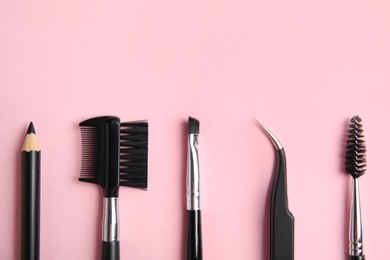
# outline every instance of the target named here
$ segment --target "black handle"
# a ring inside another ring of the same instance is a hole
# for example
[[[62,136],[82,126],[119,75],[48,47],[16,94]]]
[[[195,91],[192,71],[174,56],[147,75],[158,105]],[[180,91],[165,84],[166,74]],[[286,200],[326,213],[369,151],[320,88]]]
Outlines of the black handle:
[[[201,224],[201,214],[200,210],[188,210],[188,219],[187,246],[187,260],[202,260],[202,245]]]
[[[111,242],[107,242],[103,241],[102,249],[103,248],[102,260],[119,260],[120,258],[119,241]]]
[[[349,256],[349,260],[365,260],[365,256],[364,255],[362,256]]]
[[[22,197],[21,208],[21,260],[35,260],[40,258],[40,152],[33,151],[29,152],[22,151],[22,192],[21,199]]]
[[[283,149],[277,151],[276,167],[271,199],[271,260],[294,260],[294,218],[292,214],[288,209],[287,192],[286,162],[285,154]]]

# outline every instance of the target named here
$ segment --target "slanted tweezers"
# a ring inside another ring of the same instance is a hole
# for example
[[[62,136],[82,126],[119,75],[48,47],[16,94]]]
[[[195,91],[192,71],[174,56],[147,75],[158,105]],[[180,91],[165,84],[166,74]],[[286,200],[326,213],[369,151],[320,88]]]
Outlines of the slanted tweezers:
[[[276,150],[276,156],[275,171],[272,190],[271,201],[271,216],[270,220],[271,224],[271,229],[270,233],[271,237],[271,260],[294,260],[294,218],[288,207],[287,185],[286,170],[286,158],[284,150],[280,142],[272,132],[271,132],[263,125],[256,120],[259,125],[272,142]]]

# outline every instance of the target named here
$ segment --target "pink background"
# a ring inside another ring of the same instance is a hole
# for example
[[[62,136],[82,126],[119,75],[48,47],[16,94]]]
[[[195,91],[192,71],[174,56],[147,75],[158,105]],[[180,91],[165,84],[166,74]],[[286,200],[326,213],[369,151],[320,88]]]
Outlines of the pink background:
[[[126,188],[120,189],[121,259],[153,260],[160,259],[168,260],[185,259],[185,196],[186,148],[185,123],[189,115],[198,118],[201,124],[200,149],[204,260],[234,260],[269,259],[269,200],[274,160],[273,147],[252,119],[257,117],[279,137],[287,152],[289,206],[295,217],[295,259],[347,259],[349,195],[351,178],[342,171],[347,120],[358,113],[363,120],[368,150],[368,171],[361,179],[361,192],[365,251],[368,259],[387,259],[382,253],[389,248],[390,214],[389,114],[390,56],[390,2],[386,0],[358,1],[354,0],[242,1],[225,0],[207,1],[150,0],[146,1],[24,1],[2,0],[0,4],[0,78],[1,94],[0,201],[1,259],[20,259],[20,150],[29,121],[34,121],[43,155],[42,161],[41,260],[99,259],[101,230],[101,190],[95,185],[78,182],[81,161],[81,140],[78,123],[87,118],[109,114],[118,116],[124,121],[148,119],[150,123],[149,191]]]

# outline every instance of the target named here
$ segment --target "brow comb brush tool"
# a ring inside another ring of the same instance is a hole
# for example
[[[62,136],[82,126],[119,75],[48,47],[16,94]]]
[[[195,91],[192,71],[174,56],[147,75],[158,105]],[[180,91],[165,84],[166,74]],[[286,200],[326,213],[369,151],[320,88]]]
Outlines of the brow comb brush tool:
[[[363,251],[362,221],[361,216],[360,206],[359,185],[358,178],[364,174],[366,170],[366,148],[361,121],[363,120],[358,116],[354,116],[350,121],[350,125],[346,147],[345,170],[348,173],[353,177],[351,196],[350,218],[349,237],[349,260],[364,260],[365,258]]]
[[[82,138],[82,163],[81,172],[79,180],[83,182],[95,183],[101,186],[104,192],[103,205],[102,246],[102,260],[120,260],[119,234],[119,217],[118,206],[119,186],[125,186],[146,189],[147,185],[148,132],[148,122],[138,122],[120,123],[119,117],[109,116],[90,118],[80,123],[81,134]]]
[[[283,147],[280,142],[273,133],[258,121],[256,120],[261,129],[262,129],[271,141],[276,150],[276,157],[275,170],[271,198],[271,228],[270,232],[271,238],[271,260],[294,260],[294,218],[288,207],[286,164],[286,156]]]

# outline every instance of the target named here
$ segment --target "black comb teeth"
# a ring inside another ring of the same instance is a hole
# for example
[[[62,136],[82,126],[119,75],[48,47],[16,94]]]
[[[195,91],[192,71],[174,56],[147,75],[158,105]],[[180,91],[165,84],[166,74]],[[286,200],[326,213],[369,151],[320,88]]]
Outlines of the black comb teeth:
[[[114,116],[103,116],[88,119],[80,123],[82,139],[82,163],[80,181],[98,184],[103,188],[105,197],[118,197],[118,191],[120,185],[124,186],[147,189],[147,179],[148,162],[148,123],[144,121],[121,123],[119,118]]]
[[[146,189],[148,181],[147,177],[148,165],[148,123],[143,121],[139,122],[135,122],[121,123],[120,136],[120,185],[125,186]]]
[[[82,162],[80,178],[83,181],[89,182],[96,183],[100,184],[96,178],[98,156],[99,156],[98,139],[97,135],[96,128],[92,126],[82,126],[80,127],[82,139]]]
[[[346,164],[345,169],[347,173],[352,174],[353,178],[357,178],[361,176],[365,173],[366,169],[366,148],[361,121],[363,120],[358,116],[354,116],[350,121],[350,128],[348,132],[348,138],[346,148]]]

